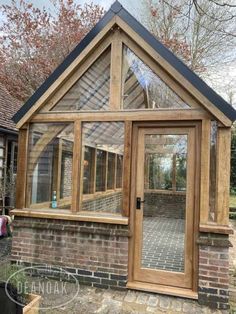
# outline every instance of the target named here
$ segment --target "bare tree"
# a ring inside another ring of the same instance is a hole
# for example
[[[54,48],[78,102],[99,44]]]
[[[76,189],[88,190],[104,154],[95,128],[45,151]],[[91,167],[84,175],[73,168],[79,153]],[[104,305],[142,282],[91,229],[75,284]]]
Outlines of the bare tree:
[[[236,42],[236,14],[235,16],[236,7],[231,0],[227,1],[227,5],[221,0],[212,0],[208,1],[202,0],[144,0],[145,6],[146,23],[151,32],[161,41],[175,53],[196,72],[206,75],[208,69],[220,64],[224,64],[230,62],[236,58],[234,50]]]

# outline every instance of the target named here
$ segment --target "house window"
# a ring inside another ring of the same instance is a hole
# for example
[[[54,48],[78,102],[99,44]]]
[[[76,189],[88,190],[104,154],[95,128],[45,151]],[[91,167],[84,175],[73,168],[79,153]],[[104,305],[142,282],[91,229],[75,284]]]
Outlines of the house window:
[[[81,207],[82,211],[90,211],[114,213],[121,213],[123,193],[122,189],[123,173],[124,136],[124,122],[87,122],[82,124],[82,173],[83,181],[82,202]]]
[[[35,123],[30,126],[29,141],[29,146],[27,186],[27,202],[29,207],[34,208],[53,208],[70,209],[71,205],[72,177],[72,170],[73,150],[74,136],[73,123]]]

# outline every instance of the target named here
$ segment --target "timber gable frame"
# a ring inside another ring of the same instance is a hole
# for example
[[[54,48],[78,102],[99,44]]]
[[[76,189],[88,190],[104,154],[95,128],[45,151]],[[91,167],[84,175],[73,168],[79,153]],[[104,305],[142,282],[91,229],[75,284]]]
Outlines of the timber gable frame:
[[[126,44],[131,41],[148,55],[157,65],[167,73],[168,77],[180,86],[183,90],[187,90],[191,95],[192,101],[197,103],[226,127],[230,127],[232,123],[236,118],[236,113],[234,109],[216,93],[202,80],[171,52],[166,48],[152,35],[132,16],[116,1],[102,19],[77,46],[62,63],[14,116],[13,119],[18,129],[34,115],[35,116],[41,108],[49,102],[51,97],[65,84],[69,78],[78,68],[80,73],[80,67],[92,51],[96,50],[114,28],[120,28],[125,35],[123,40]],[[118,43],[116,38],[112,43],[113,49],[113,53],[117,53]],[[103,51],[101,47],[100,54]]]

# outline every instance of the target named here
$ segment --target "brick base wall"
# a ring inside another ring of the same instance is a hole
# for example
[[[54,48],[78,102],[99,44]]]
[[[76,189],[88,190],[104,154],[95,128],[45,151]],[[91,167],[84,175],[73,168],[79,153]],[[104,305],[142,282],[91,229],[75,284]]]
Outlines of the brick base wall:
[[[145,202],[144,205],[144,212],[145,216],[158,217],[172,218],[172,219],[176,218],[177,219],[184,219],[185,215],[186,199],[186,195],[182,194],[170,194],[158,192],[153,191],[153,192],[146,191],[144,195]]]
[[[227,235],[205,234],[201,234],[198,243],[199,241],[199,293],[198,291],[199,299],[199,303],[203,305],[207,305],[212,308],[219,309],[229,309],[229,249],[230,243]]]
[[[107,224],[58,220],[52,219],[43,219],[35,218],[15,217],[12,248],[12,261],[20,264],[22,263],[51,265],[68,268],[66,269],[76,274],[79,281],[96,287],[113,288],[124,288],[126,284],[128,271],[128,226]]]
[[[121,212],[122,202],[122,192],[118,191],[120,192],[113,192],[107,195],[106,194],[104,195],[102,194],[93,198],[89,200],[84,200],[82,204],[82,210],[85,211],[95,211],[102,212],[115,213],[119,213]]]
[[[26,266],[38,264],[43,265],[60,267],[74,274],[78,279],[80,283],[88,284],[97,287],[103,288],[124,289],[126,285],[128,273],[128,246],[129,230],[128,226],[99,223],[68,221],[53,219],[46,219],[23,217],[15,217],[12,248],[12,261]],[[199,248],[199,303],[217,309],[229,309],[229,276],[228,272],[229,266],[229,249],[230,243],[227,235],[219,235],[207,233],[201,233],[198,240]],[[57,271],[51,274],[57,279],[58,273]]]

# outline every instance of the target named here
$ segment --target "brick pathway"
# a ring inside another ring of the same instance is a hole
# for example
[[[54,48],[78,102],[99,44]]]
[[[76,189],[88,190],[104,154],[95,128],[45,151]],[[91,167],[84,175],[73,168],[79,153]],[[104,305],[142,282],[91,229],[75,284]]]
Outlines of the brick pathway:
[[[213,314],[228,313],[228,311],[221,311],[211,310],[207,307],[199,306],[198,303],[193,301],[172,297],[163,296],[155,294],[132,291],[117,291],[97,289],[85,286],[81,286],[78,297],[70,304],[59,309],[41,310],[39,314],[58,314],[62,313],[67,314],[93,314],[97,313],[102,314],[146,314],[157,313],[176,314],[180,313],[193,314]]]
[[[144,237],[142,255],[142,265],[147,268],[159,269],[171,271],[184,272],[184,238],[185,234],[184,232],[185,220],[181,219],[176,219],[157,217],[144,217],[143,227],[144,233]]]

